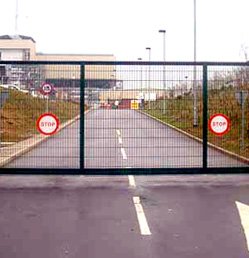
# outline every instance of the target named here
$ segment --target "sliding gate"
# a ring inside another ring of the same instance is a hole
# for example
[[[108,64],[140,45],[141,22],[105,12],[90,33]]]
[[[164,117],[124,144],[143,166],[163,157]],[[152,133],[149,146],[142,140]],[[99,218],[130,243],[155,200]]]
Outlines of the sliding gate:
[[[135,62],[6,62],[0,61],[1,71],[0,104],[1,108],[0,163],[2,173],[49,174],[146,174],[195,173],[230,173],[247,172],[249,164],[249,67],[248,63],[205,63]]]

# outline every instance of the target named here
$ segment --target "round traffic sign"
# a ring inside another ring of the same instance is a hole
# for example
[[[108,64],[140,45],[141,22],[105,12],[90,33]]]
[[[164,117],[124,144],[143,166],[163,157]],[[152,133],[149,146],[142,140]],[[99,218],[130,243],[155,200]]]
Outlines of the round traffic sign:
[[[38,119],[36,124],[38,131],[42,134],[46,135],[50,135],[55,134],[59,127],[59,120],[54,114],[50,113],[43,113]]]
[[[47,83],[43,83],[41,87],[41,92],[43,95],[47,95],[51,93],[52,93],[53,89],[53,86],[51,84]]]
[[[209,120],[209,127],[210,131],[219,136],[221,136],[228,132],[230,129],[230,124],[231,124],[230,120],[226,115],[222,114],[216,114],[212,116],[211,116]]]

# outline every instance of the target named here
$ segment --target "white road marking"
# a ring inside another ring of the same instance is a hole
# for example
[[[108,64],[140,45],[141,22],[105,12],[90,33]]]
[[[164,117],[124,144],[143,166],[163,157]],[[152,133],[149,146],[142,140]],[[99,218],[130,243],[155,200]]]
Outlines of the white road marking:
[[[244,230],[244,232],[246,239],[248,251],[249,251],[249,205],[244,204],[236,201],[236,205],[239,212],[241,223]]]
[[[118,136],[121,136],[121,131],[117,129],[116,132]]]
[[[140,202],[140,197],[133,197],[133,201],[135,206],[136,211],[139,224],[140,228],[141,235],[151,235],[151,232],[148,225],[145,214],[143,210],[143,208]]]
[[[123,159],[127,159],[127,156],[124,148],[121,148],[121,152],[123,157]]]
[[[136,186],[135,179],[133,175],[128,175],[129,183],[130,186],[135,188]]]
[[[122,139],[120,136],[118,138],[119,144],[123,144]]]

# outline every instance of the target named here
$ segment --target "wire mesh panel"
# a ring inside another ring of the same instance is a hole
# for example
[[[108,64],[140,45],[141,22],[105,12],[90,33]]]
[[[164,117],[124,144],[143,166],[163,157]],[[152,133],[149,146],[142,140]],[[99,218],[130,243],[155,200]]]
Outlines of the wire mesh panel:
[[[80,66],[52,64],[36,64],[32,65],[24,64],[17,65],[11,64],[1,64],[2,70],[1,81],[0,97],[6,96],[5,100],[1,102],[1,116],[0,123],[1,131],[0,166],[6,168],[79,168],[79,119],[80,105],[79,101],[80,91]]]
[[[208,154],[208,167],[239,167],[248,166],[249,162],[249,123],[248,119],[249,115],[248,103],[249,85],[249,70],[248,66],[210,66],[208,70],[208,106],[209,128],[208,139],[210,148]]]
[[[249,164],[249,129],[248,116],[249,82],[248,63],[190,63],[136,62],[17,62],[0,61],[0,170],[9,173],[54,173],[107,174],[134,173],[164,174],[171,173],[210,173],[247,172]]]
[[[85,168],[179,168],[202,167],[202,127],[202,66],[163,65],[140,64],[132,64],[109,66],[86,66],[86,74],[93,74],[89,77],[105,81],[105,87],[87,84],[86,89],[86,104],[90,106],[91,110],[85,117],[84,152],[84,164]]]

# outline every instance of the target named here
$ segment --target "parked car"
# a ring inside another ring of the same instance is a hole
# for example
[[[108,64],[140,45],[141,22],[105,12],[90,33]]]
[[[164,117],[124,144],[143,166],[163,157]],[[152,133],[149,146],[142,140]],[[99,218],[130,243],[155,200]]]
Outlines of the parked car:
[[[20,91],[24,93],[29,93],[29,91],[27,90],[22,89],[18,86],[13,84],[1,84],[0,87],[7,89],[15,90]]]
[[[8,88],[11,89],[21,91],[21,88],[19,86],[15,85],[8,85]]]

